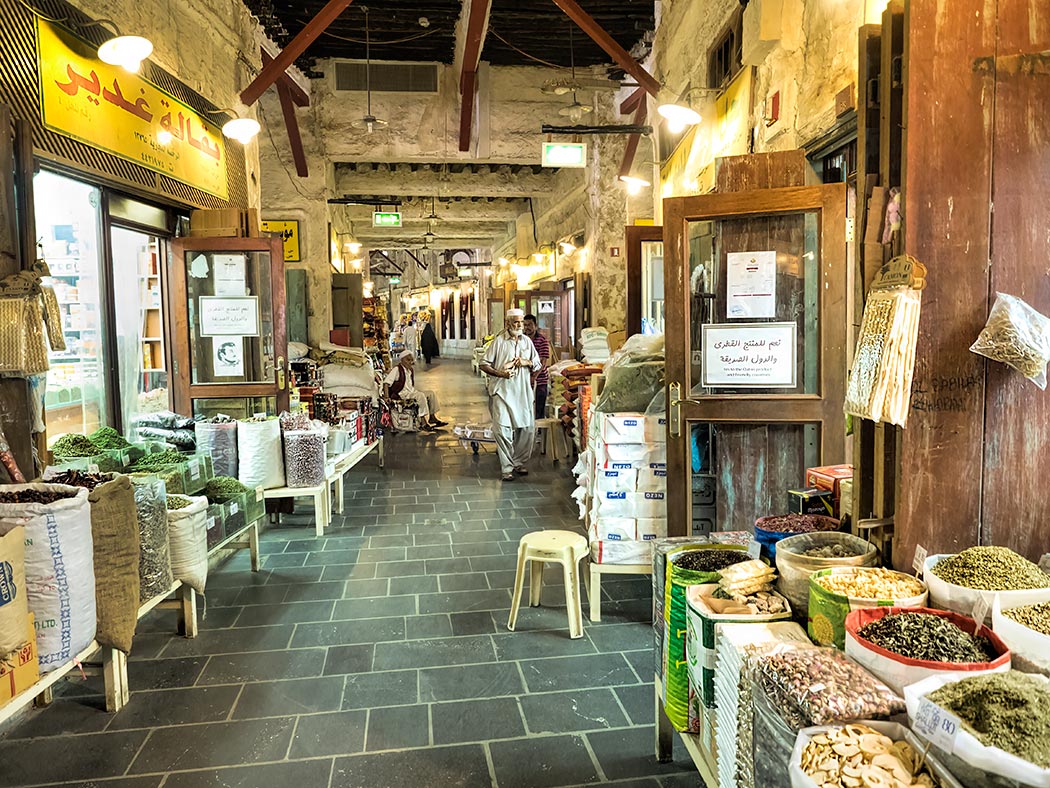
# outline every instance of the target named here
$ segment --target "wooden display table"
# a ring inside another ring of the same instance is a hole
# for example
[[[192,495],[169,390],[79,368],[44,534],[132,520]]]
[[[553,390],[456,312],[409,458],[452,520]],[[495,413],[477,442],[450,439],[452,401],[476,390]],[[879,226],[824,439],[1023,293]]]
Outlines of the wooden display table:
[[[655,754],[659,763],[667,763],[673,761],[673,747],[676,730],[665,713],[659,677],[654,680],[655,696]],[[686,732],[677,732],[699,773],[704,785],[713,787],[718,785],[716,754],[708,750],[703,744],[700,736]]]
[[[599,622],[601,618],[601,574],[609,574],[652,575],[652,563],[638,564],[624,564],[598,563],[590,561],[589,609],[591,622]]]

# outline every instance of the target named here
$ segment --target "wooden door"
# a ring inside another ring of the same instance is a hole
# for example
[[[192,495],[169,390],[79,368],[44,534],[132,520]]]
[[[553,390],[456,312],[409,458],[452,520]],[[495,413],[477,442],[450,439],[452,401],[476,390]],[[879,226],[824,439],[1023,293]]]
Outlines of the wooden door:
[[[528,308],[526,312],[536,316],[539,329],[563,358],[571,349],[571,340],[569,336],[569,318],[568,313],[571,303],[567,293],[561,290],[538,290],[529,292]]]
[[[222,413],[244,418],[263,411],[273,415],[288,408],[286,330],[283,253],[280,239],[260,238],[176,238],[170,263],[170,310],[173,317],[173,341],[175,410],[186,415]]]
[[[669,534],[689,535],[695,521],[720,530],[749,529],[757,517],[786,512],[787,490],[802,483],[806,466],[845,462],[846,454],[843,407],[846,373],[846,191],[843,183],[674,198],[664,200],[665,279],[667,284],[666,368],[668,404]]]
[[[659,315],[654,314],[654,302],[663,302],[662,260],[663,256],[663,227],[654,225],[640,226],[629,225],[625,228],[626,242],[627,316],[626,331],[627,337],[643,332],[643,321],[648,317],[657,333],[663,333],[663,310],[659,309]],[[660,262],[659,293],[654,292],[654,272],[652,268],[658,258]]]

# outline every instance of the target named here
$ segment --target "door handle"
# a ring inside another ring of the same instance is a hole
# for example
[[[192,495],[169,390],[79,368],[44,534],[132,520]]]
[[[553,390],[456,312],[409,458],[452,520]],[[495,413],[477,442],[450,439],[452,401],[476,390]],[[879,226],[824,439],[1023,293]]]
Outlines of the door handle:
[[[283,356],[277,358],[276,375],[277,388],[282,391],[285,389],[286,383],[285,359]]]
[[[668,428],[670,436],[676,438],[681,435],[681,405],[684,403],[697,404],[701,404],[700,400],[688,397],[682,398],[681,393],[681,384],[676,381],[669,384],[667,410]]]

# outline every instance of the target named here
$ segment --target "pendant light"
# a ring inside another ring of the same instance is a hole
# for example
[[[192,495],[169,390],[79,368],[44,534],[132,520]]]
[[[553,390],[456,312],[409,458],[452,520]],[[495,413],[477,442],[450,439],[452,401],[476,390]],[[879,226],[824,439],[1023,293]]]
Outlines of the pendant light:
[[[369,11],[367,7],[361,6],[365,16],[366,52],[366,66],[365,70],[366,82],[366,113],[364,117],[352,122],[352,127],[356,129],[363,129],[370,135],[376,127],[386,126],[387,122],[379,119],[373,115],[371,105],[370,58],[370,34]]]
[[[559,115],[566,116],[574,123],[578,123],[584,115],[592,111],[592,106],[583,104],[578,101],[576,90],[574,88],[572,92],[573,97],[573,101],[570,105],[559,110]],[[572,80],[574,87],[576,83],[576,78],[574,54],[574,25],[570,24],[569,42],[570,46],[570,61]]]
[[[142,61],[151,55],[154,48],[152,42],[147,38],[141,36],[123,35],[115,23],[108,19],[100,19],[88,26],[112,27],[113,35],[99,46],[97,52],[99,59],[108,64],[119,66],[132,73],[138,73]]]

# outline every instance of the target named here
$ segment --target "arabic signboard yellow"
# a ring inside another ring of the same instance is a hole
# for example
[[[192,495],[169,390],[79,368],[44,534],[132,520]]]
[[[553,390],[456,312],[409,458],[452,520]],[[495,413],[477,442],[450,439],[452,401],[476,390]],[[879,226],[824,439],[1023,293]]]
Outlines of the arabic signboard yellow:
[[[220,129],[185,104],[138,75],[100,61],[94,48],[69,32],[37,17],[37,32],[41,110],[44,124],[49,128],[224,199],[228,196],[224,141]]]
[[[278,220],[267,220],[261,222],[261,229],[263,233],[279,233],[283,243],[283,262],[301,262],[299,230],[299,221],[295,220],[282,221]]]

